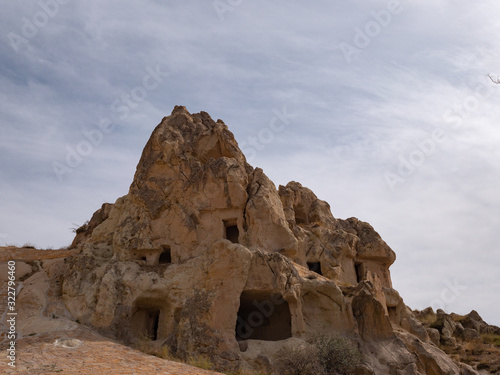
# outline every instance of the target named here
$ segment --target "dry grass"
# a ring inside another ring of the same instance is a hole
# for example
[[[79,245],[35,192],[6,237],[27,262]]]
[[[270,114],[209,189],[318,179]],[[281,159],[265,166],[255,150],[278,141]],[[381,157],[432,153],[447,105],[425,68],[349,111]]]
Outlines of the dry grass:
[[[492,334],[483,334],[481,335],[484,341],[493,345],[496,347],[500,347],[500,335],[491,333]]]
[[[178,359],[173,356],[170,352],[169,348],[166,346],[159,346],[161,347],[155,346],[147,343],[139,342],[141,343],[135,343],[134,348],[146,354],[154,355],[155,356],[164,359],[172,361],[179,361]]]
[[[346,375],[351,374],[355,367],[361,363],[361,355],[355,343],[347,338],[339,336],[327,336],[323,335],[312,339],[309,345],[302,347],[296,347],[289,349],[282,348],[279,353],[279,359],[276,361],[274,369],[275,373],[281,375],[325,375],[334,373]]]
[[[151,341],[146,332],[144,332],[134,345],[134,348],[146,354],[153,355],[160,358],[172,361],[176,361],[179,362],[179,360],[171,354],[168,346],[160,346],[156,345]]]
[[[214,368],[214,364],[213,364],[208,356],[202,355],[196,355],[192,356],[189,356],[186,363],[192,366],[203,369],[207,370],[211,370]]]
[[[361,363],[361,355],[355,343],[349,339],[341,336],[321,336],[313,339],[313,344],[316,348],[323,368],[325,369],[328,374],[334,371],[341,374],[350,374],[353,368]]]
[[[0,247],[0,262],[5,262],[9,260],[23,261],[27,262],[35,260],[41,260],[61,258],[65,258],[76,254],[79,252],[76,250],[42,250],[29,248],[7,247]]]
[[[473,366],[478,366],[478,369],[482,369],[487,370],[492,373],[497,373],[500,369],[500,348],[489,342],[488,339],[496,340],[498,335],[482,335],[484,340],[478,339],[473,341],[465,342],[452,350],[442,347],[445,351],[455,359]]]
[[[155,344],[150,338],[145,331],[138,339],[134,345],[134,348],[144,353],[152,355],[166,360],[178,362],[184,362],[173,355],[170,351],[169,347],[165,345],[160,346]],[[208,370],[212,370],[214,367],[214,365],[208,356],[202,355],[193,355],[188,357],[184,363],[201,369]]]
[[[467,317],[462,315],[454,314],[451,315],[453,321],[457,323],[461,323],[468,319],[467,318]]]
[[[274,374],[279,375],[328,375],[322,365],[318,352],[314,346],[308,345],[309,346],[302,347],[284,348],[279,351],[278,356],[279,357],[274,366]]]
[[[419,317],[419,319],[424,325],[428,325],[429,327],[434,328],[433,325],[434,327],[437,323],[437,319],[436,315],[432,314],[429,314],[423,317]]]
[[[467,358],[471,358],[476,356],[480,356],[483,352],[488,350],[488,345],[483,342],[484,341],[478,340],[473,340],[475,341],[466,342],[463,344],[461,348],[465,354]]]

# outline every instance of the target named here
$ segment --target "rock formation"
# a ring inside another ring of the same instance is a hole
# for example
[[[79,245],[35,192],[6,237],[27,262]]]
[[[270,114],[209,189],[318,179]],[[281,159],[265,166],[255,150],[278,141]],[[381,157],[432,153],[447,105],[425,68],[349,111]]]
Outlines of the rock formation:
[[[420,311],[415,311],[414,314],[424,325],[433,343],[441,348],[448,354],[474,365],[478,369],[482,370],[486,373],[500,374],[500,328],[486,323],[475,310],[466,315],[459,315],[454,313],[446,314],[443,310],[439,309],[435,313],[430,307]],[[493,342],[493,346],[487,344]]]
[[[103,334],[130,344],[146,336],[157,346],[168,345],[175,354],[182,358],[194,353],[206,354],[221,368],[231,370],[242,368],[265,368],[272,365],[280,348],[300,344],[315,336],[326,333],[347,335],[357,342],[363,357],[363,364],[356,369],[357,374],[475,374],[472,368],[454,361],[436,346],[438,340],[447,340],[445,328],[437,332],[422,324],[392,287],[389,268],[395,260],[395,254],[370,225],[355,218],[344,220],[334,218],[327,203],[317,198],[312,191],[295,182],[277,188],[262,171],[249,165],[232,134],[221,120],[214,122],[207,113],[190,114],[184,107],[178,106],[155,129],[144,150],[128,194],[112,204],[104,204],[84,227],[79,228],[72,246],[80,253],[68,259],[62,285],[63,300],[70,313],[81,323],[94,327]],[[463,335],[473,335],[464,326]]]

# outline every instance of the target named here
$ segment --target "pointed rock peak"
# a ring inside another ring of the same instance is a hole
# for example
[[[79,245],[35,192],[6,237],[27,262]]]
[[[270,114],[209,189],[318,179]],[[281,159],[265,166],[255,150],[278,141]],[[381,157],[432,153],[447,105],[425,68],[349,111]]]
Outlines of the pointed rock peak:
[[[176,186],[175,189],[185,190],[189,187],[197,186],[207,179],[209,175],[227,176],[232,168],[247,172],[253,170],[248,164],[233,135],[225,124],[221,122],[215,122],[207,112],[191,113],[183,106],[176,106],[170,116],[165,117],[153,132],[145,148],[138,164],[134,180],[129,191],[141,199],[153,216],[159,215],[165,208],[166,191],[174,187],[166,188],[176,181],[183,181],[183,187]]]
[[[172,116],[183,113],[189,115],[191,115],[190,114],[186,108],[185,106],[176,105],[173,110],[171,114]]]
[[[211,159],[218,159],[224,157],[237,159],[238,162],[244,165],[246,161],[233,135],[222,121],[215,122],[207,112],[191,113],[183,106],[175,106],[170,116],[165,117],[155,130],[152,135],[144,151],[139,165],[149,165],[160,160],[169,163],[178,164],[177,158],[186,162],[206,164]]]
[[[192,116],[185,106],[175,106],[170,116],[165,117],[162,122],[162,124],[164,124],[166,120],[168,123],[174,121],[179,125],[183,124],[184,123],[193,123],[193,119]]]
[[[163,127],[167,127],[174,128],[180,131],[190,134],[196,129],[198,135],[205,135],[207,130],[211,130],[217,132],[228,131],[233,139],[234,141],[234,136],[229,131],[227,126],[220,120],[214,121],[208,113],[203,111],[191,114],[186,108],[185,106],[175,106],[170,116],[164,118],[162,122]]]

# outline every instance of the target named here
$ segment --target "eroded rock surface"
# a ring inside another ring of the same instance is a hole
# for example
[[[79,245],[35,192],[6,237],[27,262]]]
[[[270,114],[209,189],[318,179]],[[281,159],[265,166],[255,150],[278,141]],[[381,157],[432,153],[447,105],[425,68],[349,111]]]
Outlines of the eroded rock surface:
[[[312,191],[295,182],[277,188],[261,169],[249,166],[232,134],[221,120],[213,121],[207,113],[191,114],[180,105],[156,127],[144,150],[128,194],[112,204],[104,204],[93,216],[88,224],[78,230],[72,246],[81,253],[68,259],[63,277],[62,294],[66,307],[76,319],[126,343],[131,343],[147,336],[157,346],[168,345],[173,353],[182,358],[194,353],[207,355],[222,369],[269,367],[275,361],[278,350],[286,345],[298,345],[315,336],[327,333],[347,335],[357,342],[363,356],[363,363],[357,371],[361,374],[454,374],[469,373],[436,346],[436,340],[445,338],[443,332],[428,331],[417,319],[392,287],[389,268],[395,260],[395,254],[370,225],[355,218],[343,220],[334,217],[327,203],[317,198]]]

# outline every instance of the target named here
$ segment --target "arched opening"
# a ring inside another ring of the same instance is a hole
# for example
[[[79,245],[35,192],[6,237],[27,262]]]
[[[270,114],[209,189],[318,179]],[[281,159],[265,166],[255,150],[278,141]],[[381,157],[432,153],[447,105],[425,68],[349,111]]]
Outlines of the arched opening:
[[[254,340],[277,341],[286,339],[292,337],[291,324],[291,316],[289,306],[280,294],[273,294],[263,291],[245,291],[241,294],[240,301],[240,307],[237,316],[237,320],[235,330],[235,334],[238,341],[251,339]]]
[[[135,312],[132,317],[131,324],[133,332],[136,337],[141,338],[145,336],[151,340],[157,340],[158,336],[159,319],[160,315],[160,310],[156,308],[142,307],[137,307]]]
[[[162,252],[159,257],[159,264],[169,264],[172,262],[171,255],[171,250],[169,246],[164,245],[163,247],[162,245]]]

